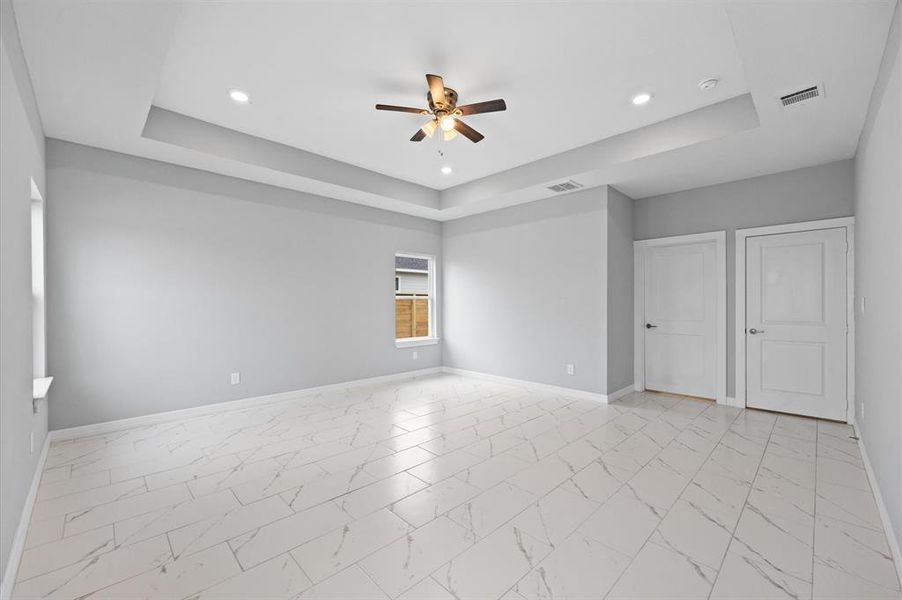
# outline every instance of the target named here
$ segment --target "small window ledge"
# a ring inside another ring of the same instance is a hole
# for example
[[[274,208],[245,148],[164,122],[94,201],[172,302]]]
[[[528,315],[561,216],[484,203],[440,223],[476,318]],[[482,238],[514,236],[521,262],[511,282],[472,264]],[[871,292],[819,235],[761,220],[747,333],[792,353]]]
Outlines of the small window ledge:
[[[53,377],[46,377],[42,378],[33,379],[33,400],[45,399],[46,398],[53,379]]]
[[[34,414],[38,414],[38,401],[43,399],[46,400],[53,378],[54,377],[45,377],[41,378],[37,378],[33,379],[33,393],[32,406]]]
[[[408,338],[396,339],[396,348],[405,348],[421,346],[434,345],[439,344],[439,338],[435,337],[419,337],[415,338]]]

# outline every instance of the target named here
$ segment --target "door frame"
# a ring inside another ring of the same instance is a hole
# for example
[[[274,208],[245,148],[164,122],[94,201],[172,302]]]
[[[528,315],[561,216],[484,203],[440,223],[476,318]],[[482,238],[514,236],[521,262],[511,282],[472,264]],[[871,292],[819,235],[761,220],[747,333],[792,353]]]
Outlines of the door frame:
[[[718,404],[727,404],[726,386],[727,370],[727,315],[726,230],[648,239],[634,241],[634,390],[641,391],[645,389],[645,259],[647,250],[654,247],[679,246],[710,241],[715,243],[716,303],[715,326],[715,347],[716,364],[715,399]]]
[[[847,354],[847,391],[847,422],[853,425],[855,414],[855,362],[854,345],[855,335],[854,276],[854,216],[769,226],[740,229],[736,229],[735,252],[736,265],[735,270],[735,401],[738,406],[745,407],[747,400],[746,375],[746,335],[745,331],[746,311],[746,238],[758,236],[801,232],[842,227],[846,229],[847,250],[846,259],[847,305],[847,334],[846,338]]]

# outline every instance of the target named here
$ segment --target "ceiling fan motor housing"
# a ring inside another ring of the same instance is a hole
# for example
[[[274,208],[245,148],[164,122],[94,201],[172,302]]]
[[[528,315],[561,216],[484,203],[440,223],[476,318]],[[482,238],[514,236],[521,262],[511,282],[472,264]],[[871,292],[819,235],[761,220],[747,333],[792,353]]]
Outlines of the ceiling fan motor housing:
[[[439,106],[434,103],[431,92],[427,92],[427,100],[430,110],[434,112],[437,110],[444,110],[450,112],[456,106],[458,99],[458,94],[454,89],[447,87],[444,88],[445,93],[445,97],[443,105]]]

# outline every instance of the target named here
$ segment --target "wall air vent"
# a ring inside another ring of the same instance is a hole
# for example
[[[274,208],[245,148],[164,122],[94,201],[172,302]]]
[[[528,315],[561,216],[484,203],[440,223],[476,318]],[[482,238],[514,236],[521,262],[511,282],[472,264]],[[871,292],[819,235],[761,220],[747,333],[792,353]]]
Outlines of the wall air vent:
[[[788,94],[779,97],[782,106],[785,108],[803,105],[824,96],[823,85],[816,85]]]
[[[556,193],[560,193],[572,191],[585,187],[581,184],[572,180],[568,180],[554,185],[548,186],[548,189]]]

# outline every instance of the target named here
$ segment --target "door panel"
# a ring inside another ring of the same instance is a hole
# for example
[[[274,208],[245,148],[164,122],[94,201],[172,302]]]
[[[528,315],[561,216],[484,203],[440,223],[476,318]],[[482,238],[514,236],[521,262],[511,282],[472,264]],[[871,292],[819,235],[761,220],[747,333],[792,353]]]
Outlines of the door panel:
[[[824,344],[762,340],[761,359],[761,387],[763,391],[776,392],[786,391],[802,394],[823,395],[824,351]]]
[[[653,303],[652,312],[658,320],[699,322],[704,320],[704,262],[702,253],[697,251],[685,252],[662,252],[658,251],[651,254],[652,270],[655,276],[651,281],[652,293],[650,297]]]
[[[645,254],[645,307],[646,321],[655,327],[645,329],[645,370],[646,388],[714,399],[716,394],[716,244],[711,242],[672,246],[651,247]]]
[[[751,407],[838,420],[846,420],[846,311],[847,307],[846,272],[846,228],[821,230],[752,237],[746,238],[746,345],[747,405]]]
[[[765,275],[762,306],[764,313],[764,321],[770,322],[823,324],[824,320],[823,278],[824,266],[824,246],[820,243],[775,247],[762,246],[762,271]]]

